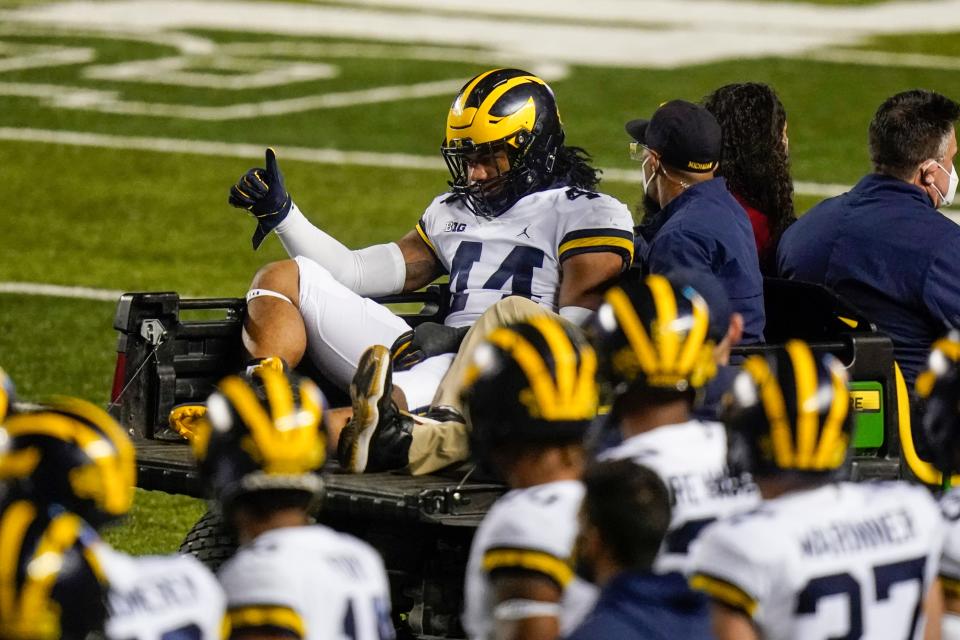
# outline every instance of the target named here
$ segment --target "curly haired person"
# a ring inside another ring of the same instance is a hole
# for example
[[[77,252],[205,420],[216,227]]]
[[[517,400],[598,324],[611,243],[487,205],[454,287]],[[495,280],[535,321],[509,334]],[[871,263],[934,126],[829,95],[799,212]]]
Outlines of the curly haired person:
[[[765,83],[727,83],[703,99],[704,107],[713,114],[721,126],[722,134],[721,160],[716,175],[725,177],[728,188],[748,214],[754,234],[762,273],[770,276],[775,269],[777,244],[781,235],[795,219],[793,200],[793,182],[790,174],[786,111],[775,91]]]

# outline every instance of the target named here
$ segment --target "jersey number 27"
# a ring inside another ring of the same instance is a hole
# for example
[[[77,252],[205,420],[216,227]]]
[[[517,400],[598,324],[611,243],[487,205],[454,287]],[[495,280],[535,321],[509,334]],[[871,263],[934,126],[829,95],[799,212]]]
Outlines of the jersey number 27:
[[[840,573],[812,579],[798,595],[795,613],[799,615],[815,615],[820,600],[833,596],[846,595],[849,622],[847,634],[831,636],[830,640],[855,640],[863,637],[864,595],[875,603],[874,607],[890,599],[895,584],[917,582],[918,595],[911,611],[909,602],[900,605],[901,613],[896,619],[903,620],[910,614],[910,622],[904,638],[909,640],[914,637],[925,591],[924,576],[926,556],[872,567],[873,584],[863,585],[850,573]],[[884,636],[895,640],[892,629],[887,628]],[[863,590],[864,586],[869,590],[866,595]]]

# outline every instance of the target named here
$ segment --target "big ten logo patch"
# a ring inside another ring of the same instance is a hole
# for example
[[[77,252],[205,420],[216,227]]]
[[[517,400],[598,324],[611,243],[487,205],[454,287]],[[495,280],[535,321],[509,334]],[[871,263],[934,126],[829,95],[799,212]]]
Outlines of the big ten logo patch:
[[[467,225],[466,223],[459,223],[451,221],[447,223],[443,230],[445,232],[462,232],[466,229]]]

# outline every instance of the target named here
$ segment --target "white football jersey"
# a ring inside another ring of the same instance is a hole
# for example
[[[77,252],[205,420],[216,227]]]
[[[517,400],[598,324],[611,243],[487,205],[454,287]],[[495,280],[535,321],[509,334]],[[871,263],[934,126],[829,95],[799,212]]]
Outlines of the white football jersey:
[[[837,483],[806,491],[790,493],[768,501],[753,511],[716,523],[704,531],[692,557],[691,585],[752,617],[765,640],[825,640],[829,638],[860,638],[877,640],[922,638],[922,601],[936,575],[943,542],[940,508],[925,488],[898,482]]]
[[[488,308],[505,296],[518,295],[528,298],[556,312],[562,261],[580,253],[601,251],[621,254],[625,267],[631,263],[633,252],[633,220],[625,204],[609,196],[568,187],[561,187],[531,194],[521,199],[509,210],[494,219],[475,216],[460,199],[449,202],[450,194],[441,195],[431,203],[416,226],[418,232],[450,275],[451,311],[444,323],[453,326],[470,325]]]
[[[685,423],[658,427],[650,431],[630,437],[621,444],[602,453],[600,459],[629,459],[656,472],[666,484],[671,493],[672,513],[670,526],[654,566],[657,573],[686,572],[689,553],[700,532],[715,520],[752,509],[760,503],[760,495],[749,476],[729,477],[726,466],[726,433],[722,424],[716,422],[692,420]]]
[[[225,596],[214,575],[197,559],[189,555],[149,556],[133,557],[111,549],[105,544],[98,544],[94,549],[109,583],[106,637],[111,640],[214,640],[222,637],[225,617]]]
[[[960,596],[960,487],[946,494],[941,500],[941,506],[946,528],[943,552],[939,572],[944,588],[955,597]]]
[[[395,637],[390,615],[389,587],[382,559],[372,547],[356,538],[319,525],[273,529],[262,534],[249,544],[241,547],[235,556],[220,569],[219,577],[227,596],[229,621],[233,630],[257,628],[295,635],[308,640],[322,640],[346,638],[353,640],[387,640]]]
[[[572,567],[573,548],[578,530],[577,515],[584,493],[584,487],[578,480],[554,482],[508,492],[497,501],[489,511],[475,534],[466,568],[463,625],[471,640],[485,640],[492,637],[494,628],[493,615],[494,603],[490,576],[498,570],[522,569],[539,572],[554,580],[562,589],[560,626],[563,633],[571,632],[592,608],[597,595],[596,587],[574,575]]]

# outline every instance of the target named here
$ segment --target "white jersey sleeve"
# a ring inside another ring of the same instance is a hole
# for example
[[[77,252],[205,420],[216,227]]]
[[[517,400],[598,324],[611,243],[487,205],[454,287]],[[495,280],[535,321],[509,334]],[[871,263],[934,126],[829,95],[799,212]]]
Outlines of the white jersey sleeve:
[[[829,638],[852,637],[873,640],[904,638],[919,640],[923,633],[923,600],[934,578],[943,543],[940,509],[925,488],[893,482],[885,483],[839,483],[783,495],[750,512],[714,524],[703,532],[700,543],[692,552],[691,584],[713,598],[750,616],[766,640],[825,640]]]
[[[97,547],[96,553],[109,583],[106,637],[111,640],[162,640],[173,637],[183,640],[214,640],[222,637],[225,618],[225,596],[213,574],[194,557],[187,555],[153,556],[132,557],[102,546]]]
[[[464,627],[471,638],[489,638],[492,631],[494,601],[491,583],[498,574],[518,571],[538,573],[555,582],[562,591],[561,631],[571,631],[583,618],[592,606],[596,596],[595,588],[575,575],[571,561],[577,530],[576,515],[583,497],[583,485],[577,481],[561,481],[510,492],[501,498],[488,513],[475,535],[466,571]]]
[[[708,527],[703,533],[690,558],[690,567],[693,572],[689,581],[693,588],[707,593],[713,598],[752,617],[757,617],[760,604],[771,600],[775,582],[781,573],[776,546],[769,544],[757,545],[756,535],[746,542],[743,527],[736,526],[740,518],[734,516],[730,521]],[[752,517],[763,511],[759,509],[749,513]]]
[[[321,526],[284,528],[268,531],[240,550],[220,571],[219,577],[227,596],[230,629],[279,633],[308,640],[347,637],[359,640],[391,640],[394,636],[390,615],[389,588],[382,560],[370,546],[357,539]]]
[[[634,247],[633,220],[628,208],[618,200],[602,194],[584,191],[574,188],[567,188],[564,193],[567,203],[561,200],[557,208],[558,224],[557,256],[560,263],[573,256],[594,252],[610,252],[621,256],[625,268],[629,267],[633,259]]]

